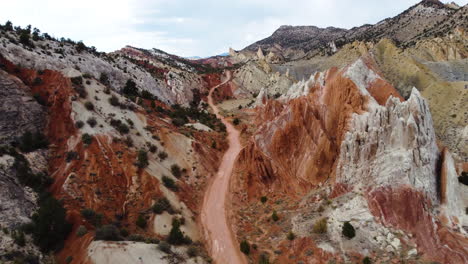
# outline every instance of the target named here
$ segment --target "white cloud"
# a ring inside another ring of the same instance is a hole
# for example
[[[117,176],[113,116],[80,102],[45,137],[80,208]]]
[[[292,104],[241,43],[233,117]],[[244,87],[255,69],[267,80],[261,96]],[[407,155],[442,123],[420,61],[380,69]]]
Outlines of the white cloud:
[[[96,46],[98,50],[111,51],[118,49],[128,44],[144,48],[156,48],[184,56],[198,55],[203,56],[212,55],[227,51],[229,46],[240,50],[253,42],[268,36],[281,25],[314,25],[323,27],[332,26],[349,28],[367,23],[375,23],[382,19],[400,13],[419,0],[383,0],[379,1],[365,0],[297,0],[293,1],[249,0],[224,1],[216,0],[85,0],[78,1],[60,0],[16,0],[2,2],[0,10],[0,23],[9,20],[24,27],[29,24],[57,37],[69,37],[75,40],[82,40],[88,45]],[[458,4],[467,4],[468,0],[461,0]]]

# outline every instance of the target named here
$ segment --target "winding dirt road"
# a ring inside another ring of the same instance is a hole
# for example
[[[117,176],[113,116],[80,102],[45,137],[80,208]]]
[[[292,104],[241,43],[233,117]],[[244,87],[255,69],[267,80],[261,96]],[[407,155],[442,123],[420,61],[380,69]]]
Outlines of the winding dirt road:
[[[217,86],[211,88],[208,98],[208,103],[219,120],[221,120],[226,127],[228,135],[229,148],[225,153],[217,173],[208,188],[205,194],[201,214],[201,220],[204,230],[205,237],[209,245],[210,251],[210,255],[216,264],[242,264],[247,263],[245,256],[240,252],[238,244],[230,228],[229,222],[227,218],[226,207],[226,203],[229,193],[229,183],[236,158],[242,148],[239,139],[240,133],[231,123],[227,121],[219,114],[219,110],[213,101],[212,94],[215,89],[230,81],[231,75],[228,71],[226,80]]]

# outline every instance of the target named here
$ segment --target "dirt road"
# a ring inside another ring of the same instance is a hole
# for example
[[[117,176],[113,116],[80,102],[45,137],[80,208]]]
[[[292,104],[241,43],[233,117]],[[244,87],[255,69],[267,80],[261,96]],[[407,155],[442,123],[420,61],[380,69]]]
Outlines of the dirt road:
[[[226,203],[229,193],[229,183],[236,158],[242,148],[239,139],[240,133],[231,123],[227,121],[219,114],[219,110],[214,103],[212,98],[212,94],[215,89],[229,81],[230,77],[229,71],[226,80],[218,86],[211,88],[208,98],[208,103],[216,115],[225,125],[228,135],[229,148],[223,156],[221,164],[215,177],[212,181],[205,194],[204,198],[203,207],[201,213],[201,220],[204,230],[205,237],[209,245],[210,255],[216,264],[242,264],[247,263],[245,256],[240,252],[238,244],[230,228],[229,222],[226,211]]]

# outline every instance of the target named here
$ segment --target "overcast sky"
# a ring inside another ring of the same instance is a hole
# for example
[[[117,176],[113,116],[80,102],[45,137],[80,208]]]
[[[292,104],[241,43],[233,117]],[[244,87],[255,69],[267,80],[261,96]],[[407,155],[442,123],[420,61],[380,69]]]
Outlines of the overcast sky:
[[[117,50],[128,44],[143,48],[158,48],[167,52],[183,56],[208,56],[227,52],[230,46],[238,50],[256,41],[269,36],[281,25],[313,25],[321,27],[331,26],[349,28],[368,23],[375,23],[385,18],[396,15],[419,1],[415,0],[243,0],[89,0],[71,1],[67,0],[13,0],[0,2],[0,23],[10,20],[16,25],[25,26],[29,24],[56,37],[64,37],[84,41],[87,46],[95,46],[98,50],[107,52]],[[457,0],[458,5],[467,5],[468,0]]]

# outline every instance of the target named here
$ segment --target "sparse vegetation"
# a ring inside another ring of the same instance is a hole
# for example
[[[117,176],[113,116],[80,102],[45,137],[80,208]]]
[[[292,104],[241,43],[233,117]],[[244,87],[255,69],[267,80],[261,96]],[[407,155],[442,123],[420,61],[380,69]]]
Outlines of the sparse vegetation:
[[[296,237],[296,235],[291,231],[290,231],[287,236],[287,239],[291,241],[295,239]]]
[[[179,220],[175,217],[172,222],[172,227],[170,232],[166,240],[169,244],[176,245],[189,244],[192,242],[190,238],[184,235],[180,229],[181,224]]]
[[[233,121],[233,124],[236,126],[240,124],[240,120],[237,118],[236,117]]]
[[[85,108],[89,111],[94,111],[94,104],[92,102],[88,101],[84,103]]]
[[[120,103],[118,97],[117,97],[114,95],[112,95],[109,99],[109,103],[113,106],[120,106]]]
[[[158,152],[158,156],[161,161],[164,161],[168,156],[166,152],[162,151],[159,153]]]
[[[147,225],[147,222],[144,216],[145,215],[140,214],[137,219],[136,224],[139,227],[143,229],[145,229]]]
[[[118,229],[115,225],[109,224],[111,225],[105,225],[97,229],[95,235],[95,240],[117,241],[121,240],[120,233]]]
[[[122,88],[122,93],[127,96],[137,96],[139,95],[138,90],[136,86],[136,84],[133,80],[129,79],[126,83],[123,89]]]
[[[171,214],[174,212],[172,207],[168,199],[164,197],[162,197],[157,200],[153,206],[152,209],[155,214],[160,214],[166,211]]]
[[[93,136],[90,135],[86,133],[82,135],[82,142],[87,145],[90,145],[91,144],[93,140]]]
[[[267,197],[266,196],[262,196],[260,199],[261,203],[265,204],[267,201]]]
[[[342,234],[349,239],[351,239],[355,237],[355,230],[351,223],[347,221],[347,222],[344,223],[342,229]]]
[[[199,254],[198,248],[194,246],[189,246],[187,250],[187,255],[191,258],[198,256]]]
[[[49,193],[44,193],[40,199],[39,203],[40,207],[36,214],[32,217],[34,226],[33,231],[33,238],[36,245],[38,245],[42,252],[47,252],[62,248],[64,241],[71,229],[71,224],[66,219],[66,211],[63,206],[62,203],[57,200]]]
[[[110,123],[119,133],[124,134],[128,134],[130,130],[127,124],[123,123],[121,120],[115,119],[111,119]]]
[[[365,264],[371,264],[372,263],[370,258],[366,256],[363,260],[362,263]]]
[[[72,161],[73,160],[79,159],[78,158],[78,153],[74,151],[70,151],[66,153],[66,161],[67,163]]]
[[[93,117],[91,117],[87,119],[87,122],[90,127],[94,128],[96,126],[97,122],[95,118]]]
[[[266,253],[262,253],[259,258],[258,264],[267,264],[271,263],[269,261],[268,255]]]
[[[250,245],[246,240],[242,240],[240,244],[240,248],[241,252],[245,254],[245,255],[249,255],[250,253]]]
[[[137,160],[137,166],[140,168],[144,168],[148,166],[149,165],[148,160],[147,152],[144,150],[142,149],[138,151]]]
[[[105,73],[101,73],[99,80],[102,84],[107,85],[105,86],[109,85],[109,79],[107,74]]]
[[[180,177],[182,173],[181,169],[180,168],[177,164],[173,164],[171,167],[171,172],[176,178],[180,178]]]
[[[271,215],[272,220],[276,222],[277,221],[279,220],[279,216],[278,216],[276,211],[273,211],[272,216]]]
[[[315,222],[315,224],[313,226],[313,232],[319,234],[323,234],[327,232],[327,219],[325,218],[323,218]]]
[[[84,225],[80,225],[77,230],[76,235],[77,233],[77,236],[81,237],[85,235],[88,231],[86,227]]]
[[[80,129],[84,126],[84,122],[80,120],[79,120],[75,122],[75,127],[79,129]]]
[[[26,131],[20,138],[18,144],[19,142],[18,146],[21,151],[26,153],[41,149],[47,148],[49,143],[45,135],[39,132],[32,133],[28,131]]]
[[[173,179],[170,178],[164,175],[163,174],[162,179],[164,186],[172,190],[173,191],[178,191],[178,187]]]
[[[161,241],[158,246],[158,249],[168,254],[171,253],[171,245],[164,241]]]

